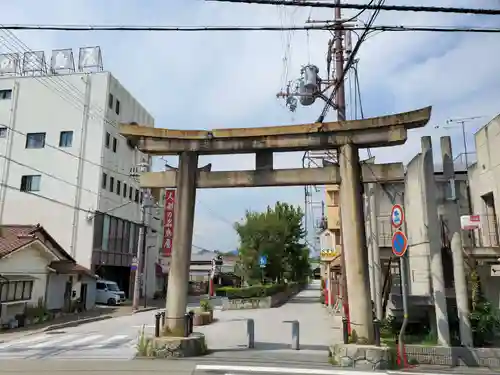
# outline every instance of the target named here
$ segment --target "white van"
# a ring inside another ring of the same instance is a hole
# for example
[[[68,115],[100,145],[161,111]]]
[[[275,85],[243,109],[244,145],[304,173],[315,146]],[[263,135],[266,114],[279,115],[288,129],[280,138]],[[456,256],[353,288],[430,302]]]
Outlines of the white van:
[[[96,303],[103,304],[112,305],[116,305],[120,304],[125,301],[125,292],[121,291],[116,282],[112,281],[104,280],[98,280],[96,284]]]

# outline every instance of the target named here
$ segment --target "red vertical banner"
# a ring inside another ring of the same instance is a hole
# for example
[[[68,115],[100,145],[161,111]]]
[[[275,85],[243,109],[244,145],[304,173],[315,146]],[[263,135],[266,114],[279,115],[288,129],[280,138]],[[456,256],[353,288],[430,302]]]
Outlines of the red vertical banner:
[[[166,190],[165,193],[164,219],[163,226],[164,226],[163,239],[163,252],[164,256],[169,257],[171,256],[173,247],[174,221],[175,194],[177,192],[174,190]]]

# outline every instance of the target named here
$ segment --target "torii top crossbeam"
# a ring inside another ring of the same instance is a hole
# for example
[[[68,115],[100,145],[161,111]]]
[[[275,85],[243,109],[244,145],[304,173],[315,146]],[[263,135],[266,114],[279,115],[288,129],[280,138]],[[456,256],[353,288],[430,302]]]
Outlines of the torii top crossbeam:
[[[407,130],[425,126],[430,119],[432,107],[427,107],[418,110],[385,116],[370,118],[369,119],[295,125],[248,128],[232,128],[208,130],[177,130],[127,124],[120,124],[120,133],[135,144],[142,152],[153,155],[174,155],[186,151],[193,151],[199,154],[235,154],[250,153],[267,150],[277,152],[320,150],[335,148],[350,143],[362,148],[391,146],[405,143],[407,136]]]

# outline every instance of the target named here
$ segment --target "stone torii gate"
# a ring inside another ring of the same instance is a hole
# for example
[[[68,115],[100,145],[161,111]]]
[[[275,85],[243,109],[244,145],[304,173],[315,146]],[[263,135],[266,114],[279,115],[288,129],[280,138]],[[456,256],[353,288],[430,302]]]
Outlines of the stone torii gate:
[[[408,130],[425,126],[430,119],[431,106],[415,111],[361,120],[252,128],[234,128],[207,130],[176,130],[127,124],[120,124],[120,133],[138,147],[140,151],[150,155],[179,155],[179,168],[173,171],[144,173],[140,178],[141,188],[159,189],[176,188],[174,241],[167,295],[167,326],[171,332],[182,332],[182,318],[186,311],[190,260],[194,219],[196,188],[287,186],[340,184],[342,234],[351,323],[358,336],[373,342],[373,327],[362,197],[364,183],[389,182],[404,180],[403,163],[379,164],[360,164],[358,149],[399,145],[406,143]],[[325,150],[338,149],[339,164],[310,169],[273,169],[273,152]],[[238,171],[212,171],[206,167],[198,169],[198,155],[231,154],[240,154],[254,153],[256,157],[256,170]]]

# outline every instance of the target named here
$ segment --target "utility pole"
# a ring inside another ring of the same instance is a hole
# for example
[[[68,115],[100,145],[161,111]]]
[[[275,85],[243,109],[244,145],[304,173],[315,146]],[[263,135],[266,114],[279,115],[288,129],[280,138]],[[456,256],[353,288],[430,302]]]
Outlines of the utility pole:
[[[344,63],[344,54],[342,42],[342,36],[343,32],[341,26],[341,7],[336,7],[334,13],[335,26],[334,37],[334,45],[335,67],[335,76],[337,88],[335,99],[337,107],[337,117],[338,121],[344,121],[346,118],[345,93],[345,89],[343,77]],[[348,300],[345,252],[344,242],[341,238],[341,252],[342,282],[342,297],[343,315],[349,320],[349,304]],[[336,5],[340,5],[340,0],[336,0]],[[340,216],[341,207],[338,212]],[[341,220],[341,231],[343,224]]]
[[[140,191],[142,195],[142,200],[140,210],[140,224],[139,236],[137,246],[137,269],[135,274],[134,285],[133,299],[132,310],[137,311],[139,307],[140,288],[141,280],[142,266],[144,261],[143,256],[143,249],[145,248],[146,238],[147,232],[145,222],[146,215],[147,197],[147,190],[142,188],[141,187]],[[148,171],[149,169],[149,164],[144,161],[139,164],[139,173],[131,173],[131,176],[137,177],[139,175]]]

